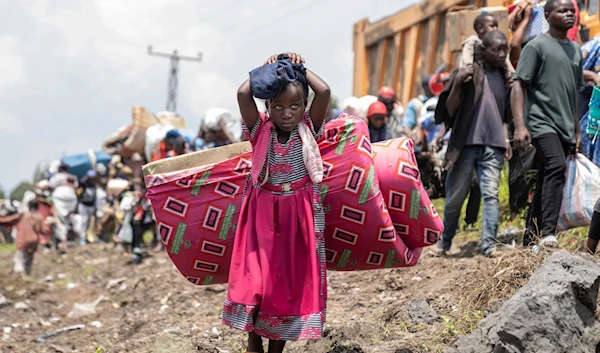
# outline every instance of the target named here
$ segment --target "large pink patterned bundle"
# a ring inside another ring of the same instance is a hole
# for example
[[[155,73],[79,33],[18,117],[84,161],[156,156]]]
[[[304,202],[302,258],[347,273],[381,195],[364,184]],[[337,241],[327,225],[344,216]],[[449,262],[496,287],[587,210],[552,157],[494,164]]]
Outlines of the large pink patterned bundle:
[[[417,263],[422,247],[435,243],[442,229],[441,221],[421,185],[410,139],[396,139],[385,145],[370,146],[367,125],[357,117],[345,116],[329,122],[319,144],[325,168],[325,178],[321,188],[326,215],[326,240],[328,269],[346,271],[411,266]],[[215,164],[164,174],[146,175],[146,181],[161,236],[174,263],[183,275],[192,283],[202,285],[227,282],[231,251],[245,184],[251,165],[251,153],[245,153]],[[200,161],[204,152],[183,157]],[[383,200],[391,194],[392,200]]]
[[[433,204],[430,200],[420,181],[420,175],[414,153],[413,142],[406,137],[373,144],[373,154],[375,166],[382,194],[398,235],[410,249],[422,248],[434,244],[441,236],[443,224]]]

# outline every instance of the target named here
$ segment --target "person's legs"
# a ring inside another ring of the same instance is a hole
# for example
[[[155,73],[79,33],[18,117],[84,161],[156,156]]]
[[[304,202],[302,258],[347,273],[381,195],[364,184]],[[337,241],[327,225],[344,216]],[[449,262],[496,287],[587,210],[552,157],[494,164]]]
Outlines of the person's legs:
[[[528,212],[526,228],[523,240],[523,245],[527,247],[533,246],[540,236],[540,227],[542,203],[542,193],[544,177],[544,165],[538,159],[538,171],[536,179],[536,186],[534,196]]]
[[[480,208],[481,204],[481,198],[482,196],[476,173],[474,173],[473,181],[470,189],[468,202],[466,210],[465,221],[467,226],[474,225],[477,221]]]
[[[513,155],[509,162],[509,182],[510,204],[511,213],[515,216],[520,213],[523,208],[527,205],[529,195],[530,185],[527,174],[533,165],[533,161],[535,157],[535,148],[532,148],[525,152],[520,151],[517,149],[513,149]]]
[[[32,267],[34,256],[34,252],[24,252],[24,267],[25,273],[28,277],[29,276],[31,275]]]
[[[262,344],[262,337],[258,335],[252,331],[248,333],[248,345],[247,352],[253,352],[260,353],[264,352]]]
[[[141,221],[132,221],[133,231],[133,239],[132,246],[136,264],[137,263],[140,263],[142,259],[141,246],[143,240],[144,226]]]
[[[475,164],[475,160],[480,150],[479,146],[465,146],[452,170],[448,172],[445,185],[446,189],[446,199],[444,211],[444,229],[441,242],[437,245],[442,251],[449,251],[458,226],[462,206],[471,186],[472,176]]]
[[[78,205],[79,222],[80,220],[79,226],[77,230],[79,234],[80,244],[86,244],[87,234],[88,229],[90,222],[90,218],[89,207],[81,204]]]
[[[500,176],[503,160],[503,149],[490,147],[486,146],[477,161],[477,172],[483,199],[483,215],[482,224],[481,247],[484,255],[490,254],[494,249],[498,229],[499,207],[498,195],[499,189]]]
[[[18,250],[16,250],[13,259],[14,264],[13,268],[13,272],[19,274],[24,273],[25,271],[25,258],[24,251]]]
[[[541,219],[540,226],[542,238],[555,235],[563,195],[562,191],[565,183],[566,159],[570,146],[562,142],[556,134],[545,134],[533,140],[533,143],[544,166],[543,179],[543,184],[541,190]]]
[[[285,346],[286,341],[272,340],[269,341],[268,353],[282,353]]]

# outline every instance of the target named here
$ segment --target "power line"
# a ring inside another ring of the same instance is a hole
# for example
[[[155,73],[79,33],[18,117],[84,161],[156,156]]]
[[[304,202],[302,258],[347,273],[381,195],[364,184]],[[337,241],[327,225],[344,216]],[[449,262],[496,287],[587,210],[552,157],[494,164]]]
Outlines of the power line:
[[[168,87],[168,93],[166,109],[168,111],[176,112],[176,100],[177,96],[178,76],[178,69],[179,61],[183,60],[199,62],[202,60],[202,53],[198,53],[197,57],[185,56],[179,55],[177,50],[173,50],[172,54],[158,52],[154,52],[151,45],[148,48],[148,53],[149,55],[161,57],[170,59],[170,65]]]

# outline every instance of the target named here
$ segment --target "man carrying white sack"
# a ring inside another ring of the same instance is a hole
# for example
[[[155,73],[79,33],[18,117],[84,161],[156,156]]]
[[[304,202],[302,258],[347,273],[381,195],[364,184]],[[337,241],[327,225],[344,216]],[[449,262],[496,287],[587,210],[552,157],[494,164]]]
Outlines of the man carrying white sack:
[[[242,131],[241,118],[233,115],[229,110],[218,108],[212,108],[207,110],[201,121],[201,125],[199,130],[198,135],[194,141],[193,146],[195,150],[204,150],[222,146],[238,142],[241,140]]]

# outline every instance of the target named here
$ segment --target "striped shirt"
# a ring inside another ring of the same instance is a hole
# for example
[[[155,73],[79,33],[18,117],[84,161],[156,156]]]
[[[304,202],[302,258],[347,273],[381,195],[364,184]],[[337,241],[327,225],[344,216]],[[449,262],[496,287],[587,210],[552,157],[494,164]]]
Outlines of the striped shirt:
[[[280,143],[277,138],[278,133],[275,128],[271,133],[269,151],[267,156],[269,172],[267,182],[273,185],[278,185],[296,182],[304,178],[309,175],[308,171],[304,163],[302,148],[302,142],[299,133],[299,129],[297,125],[292,131],[288,140],[286,143]],[[250,133],[244,123],[243,129],[254,146],[255,139],[263,125],[261,119],[258,119]],[[314,130],[312,122],[306,112],[303,118],[305,123],[310,127],[313,137],[318,138],[318,134]],[[266,167],[260,172],[260,180],[264,180],[266,172]]]

